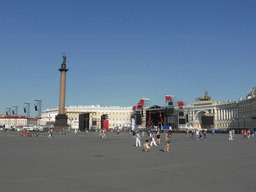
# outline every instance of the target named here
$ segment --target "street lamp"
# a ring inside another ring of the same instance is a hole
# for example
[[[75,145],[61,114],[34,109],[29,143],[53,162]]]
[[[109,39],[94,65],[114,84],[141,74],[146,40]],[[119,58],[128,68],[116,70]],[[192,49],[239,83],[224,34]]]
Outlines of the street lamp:
[[[27,113],[27,126],[31,125],[30,124],[29,122],[30,112],[30,103],[25,103],[23,104],[27,106],[24,106],[24,113]]]
[[[234,118],[233,120],[233,130],[234,128]]]
[[[10,116],[11,114],[11,108],[6,108],[6,116]],[[9,127],[10,122],[10,118],[6,117],[8,118],[7,121],[7,123],[6,123],[8,126]],[[8,120],[9,119],[9,122]]]
[[[245,116],[243,117],[244,121],[244,131],[245,129]]]

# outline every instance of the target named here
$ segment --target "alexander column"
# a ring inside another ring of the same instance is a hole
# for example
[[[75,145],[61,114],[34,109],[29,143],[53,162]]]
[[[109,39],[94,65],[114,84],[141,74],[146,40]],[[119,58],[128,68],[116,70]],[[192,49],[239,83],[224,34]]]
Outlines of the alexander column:
[[[66,71],[67,73],[68,69],[66,69],[66,59],[65,52],[63,58],[63,63],[61,64],[61,68],[58,70],[61,72],[60,83],[60,88],[59,105],[59,113],[56,117],[54,128],[56,130],[61,130],[67,128],[68,128],[67,119],[67,117],[65,111],[65,98],[66,80]]]

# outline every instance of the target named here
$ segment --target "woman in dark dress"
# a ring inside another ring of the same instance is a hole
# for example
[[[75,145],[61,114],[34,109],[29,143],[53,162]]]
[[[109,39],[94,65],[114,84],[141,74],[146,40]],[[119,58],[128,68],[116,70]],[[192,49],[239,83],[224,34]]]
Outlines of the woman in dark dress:
[[[160,131],[158,131],[157,133],[157,137],[156,144],[158,142],[160,146]]]

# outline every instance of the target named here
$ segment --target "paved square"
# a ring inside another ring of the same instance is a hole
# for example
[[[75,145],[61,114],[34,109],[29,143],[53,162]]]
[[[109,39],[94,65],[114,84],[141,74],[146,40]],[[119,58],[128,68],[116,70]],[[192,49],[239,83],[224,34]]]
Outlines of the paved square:
[[[151,152],[145,153],[142,147],[135,147],[135,139],[130,138],[133,136],[125,132],[120,135],[113,133],[107,133],[107,139],[100,139],[98,133],[93,132],[76,134],[72,133],[65,135],[56,133],[53,138],[47,138],[47,133],[39,133],[39,137],[21,137],[22,132],[0,131],[0,147],[1,151],[0,164],[1,168],[0,177],[0,191],[104,191],[190,191],[256,191],[256,184],[255,180],[256,172],[255,138],[245,139],[240,134],[235,136],[233,141],[228,141],[228,134],[223,134],[207,135],[207,140],[195,140],[195,138],[186,138],[185,134],[177,133],[173,133],[172,140],[169,153],[162,152],[165,145],[163,133],[161,136],[161,145],[152,148]],[[149,137],[145,136],[142,140],[142,144]]]

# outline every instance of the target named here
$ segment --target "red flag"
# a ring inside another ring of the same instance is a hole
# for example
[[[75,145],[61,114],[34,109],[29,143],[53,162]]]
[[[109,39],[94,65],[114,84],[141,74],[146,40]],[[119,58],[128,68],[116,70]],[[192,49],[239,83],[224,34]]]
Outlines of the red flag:
[[[178,105],[179,107],[184,105],[185,104],[181,101],[178,101]]]
[[[149,111],[149,116],[148,127],[150,125],[151,113],[151,111]]]
[[[142,109],[144,105],[144,100],[140,100],[140,101],[137,105],[137,109]]]
[[[165,96],[165,99],[167,103],[167,100],[172,100],[171,96]]]

